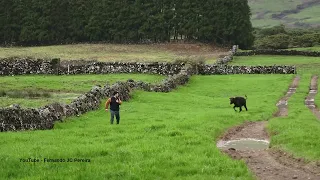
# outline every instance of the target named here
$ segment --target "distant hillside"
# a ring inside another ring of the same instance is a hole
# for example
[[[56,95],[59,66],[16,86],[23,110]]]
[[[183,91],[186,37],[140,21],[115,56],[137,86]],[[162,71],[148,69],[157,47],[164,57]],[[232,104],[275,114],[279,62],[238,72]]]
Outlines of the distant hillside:
[[[305,28],[310,27],[320,27],[320,0],[248,0],[249,4],[251,8],[252,16],[252,23],[254,27],[268,27],[281,24],[281,23],[289,27],[301,27]]]

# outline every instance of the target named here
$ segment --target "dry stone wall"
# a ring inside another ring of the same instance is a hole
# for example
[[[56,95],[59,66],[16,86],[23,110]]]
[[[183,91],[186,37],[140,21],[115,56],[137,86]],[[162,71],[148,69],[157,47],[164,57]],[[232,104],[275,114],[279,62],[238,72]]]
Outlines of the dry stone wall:
[[[218,75],[237,74],[296,74],[296,67],[294,66],[237,66],[219,65],[205,65],[198,74],[207,75]]]
[[[164,75],[173,76],[177,76],[186,65],[187,63],[147,63],[128,63],[116,62],[112,63],[98,62],[87,62],[79,61],[79,65],[71,61],[69,64],[65,62],[61,63],[59,59],[53,59],[49,61],[38,59],[30,59],[26,58],[24,59],[4,59],[0,60],[0,75],[14,75],[37,74],[101,74],[124,73],[143,73]],[[283,74],[295,72],[295,66],[246,66],[227,66],[227,63],[231,61],[234,53],[229,54],[231,55],[223,58],[217,63],[212,65],[198,64],[193,64],[189,65],[188,71],[192,71],[193,74],[230,74],[232,71],[236,74],[244,74],[242,73],[251,74],[269,74],[278,73]],[[236,47],[234,47],[232,52],[236,52]],[[272,67],[272,71],[268,70]]]
[[[165,62],[161,63],[157,62],[151,63],[127,62],[108,62],[86,61],[82,60],[68,61],[64,61],[60,62],[60,59],[43,59],[21,58],[8,58],[0,59],[0,75],[13,75],[36,74],[58,74],[62,75],[67,74],[100,74],[123,73],[144,73],[166,75],[173,75],[179,73],[182,68],[185,64],[183,63],[167,63]]]
[[[50,118],[51,112],[45,109],[46,110],[40,109],[23,109],[17,106],[9,108],[4,108],[0,109],[0,131],[7,131],[28,130],[36,130],[49,129],[53,128],[53,120],[54,119]]]
[[[55,62],[57,62],[55,58],[51,60],[50,61],[41,59],[25,58],[3,58],[5,59],[0,59],[0,75],[13,75],[34,74],[53,74],[57,71]]]
[[[235,44],[230,51],[229,51],[227,55],[221,58],[219,58],[215,64],[227,64],[233,60],[233,57],[236,52],[237,52],[238,48],[237,44],[236,46]]]

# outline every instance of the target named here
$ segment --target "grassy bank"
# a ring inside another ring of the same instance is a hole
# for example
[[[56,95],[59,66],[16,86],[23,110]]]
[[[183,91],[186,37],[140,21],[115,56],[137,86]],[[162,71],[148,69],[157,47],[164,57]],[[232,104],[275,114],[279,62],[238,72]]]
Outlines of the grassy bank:
[[[228,76],[193,76],[189,84],[171,93],[135,92],[132,99],[121,106],[121,125],[109,125],[109,114],[104,111],[102,102],[100,110],[91,112],[76,118],[70,118],[67,122],[56,124],[54,130],[27,132],[15,132],[0,133],[0,161],[0,173],[4,179],[38,179],[50,177],[57,179],[203,179],[254,179],[243,161],[235,161],[222,153],[215,145],[215,139],[228,128],[242,123],[246,120],[255,120],[268,119],[276,109],[275,104],[285,91],[293,76],[289,75],[232,75]],[[77,162],[69,163],[22,163],[19,158],[43,158],[85,158],[90,159],[90,163],[81,163]],[[248,110],[241,113],[236,113],[229,104],[229,96],[248,95]]]

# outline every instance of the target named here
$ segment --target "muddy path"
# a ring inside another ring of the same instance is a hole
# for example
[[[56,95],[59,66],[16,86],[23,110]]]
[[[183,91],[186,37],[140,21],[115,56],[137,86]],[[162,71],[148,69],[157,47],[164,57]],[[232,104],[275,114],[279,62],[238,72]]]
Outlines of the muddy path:
[[[289,115],[288,114],[288,99],[296,92],[296,88],[297,88],[299,83],[300,77],[295,77],[292,82],[292,83],[289,88],[285,96],[280,99],[276,105],[278,107],[278,111],[273,115],[276,117],[280,117]]]
[[[318,119],[320,120],[320,109],[316,106],[315,101],[315,97],[318,91],[318,76],[312,76],[310,84],[309,93],[305,100],[305,104]]]
[[[239,126],[229,129],[221,138],[218,142],[217,145],[222,151],[234,159],[243,160],[256,177],[257,179],[266,180],[277,180],[300,179],[307,180],[309,179],[320,180],[320,166],[307,164],[302,159],[295,159],[285,153],[278,151],[269,149],[269,143],[267,147],[260,145],[261,149],[251,148],[249,143],[246,148],[242,148],[241,146],[233,144],[234,146],[228,146],[227,142],[246,140],[250,139],[256,142],[270,142],[269,136],[265,128],[268,121],[259,121],[257,122],[246,122]],[[288,115],[288,109],[287,104],[289,98],[295,93],[299,83],[300,77],[295,77],[287,92],[283,98],[281,98],[277,104],[278,108],[278,112],[273,115],[279,117]]]

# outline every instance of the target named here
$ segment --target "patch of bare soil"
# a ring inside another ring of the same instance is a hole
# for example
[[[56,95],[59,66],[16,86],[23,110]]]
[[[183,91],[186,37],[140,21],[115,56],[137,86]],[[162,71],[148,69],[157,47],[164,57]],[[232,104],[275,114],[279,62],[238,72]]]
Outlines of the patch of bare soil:
[[[318,83],[317,85],[318,80],[318,76],[314,76],[311,78],[310,87],[309,93],[305,100],[305,104],[313,113],[320,121],[320,112],[319,107],[318,109],[315,103],[315,97],[317,93],[318,89]]]
[[[312,179],[320,179],[320,170],[316,164],[307,163],[301,159],[295,159],[291,156],[287,154],[277,150],[264,149],[262,150],[246,149],[248,150],[238,150],[234,148],[230,148],[227,150],[221,150],[227,154],[232,158],[245,161],[249,168],[255,175],[257,179],[266,180],[278,180],[301,179],[305,180]],[[251,138],[259,140],[269,140],[268,134],[265,128],[267,121],[261,121],[259,122],[247,122],[239,126],[232,128],[225,133],[221,139],[225,141],[236,140],[240,139]],[[281,99],[277,105],[279,109],[278,113],[275,114],[275,116],[286,116],[288,111],[287,108],[287,103],[282,103],[283,101],[287,102],[290,97],[295,91],[298,85],[299,81],[299,77],[295,77],[286,95]]]
[[[228,133],[227,133],[220,139],[225,141],[232,140],[242,139],[251,138],[263,140],[269,140],[268,134],[266,132],[264,128],[266,124],[266,121],[262,121],[258,122],[245,122],[245,123],[238,126],[232,128],[228,130]]]

